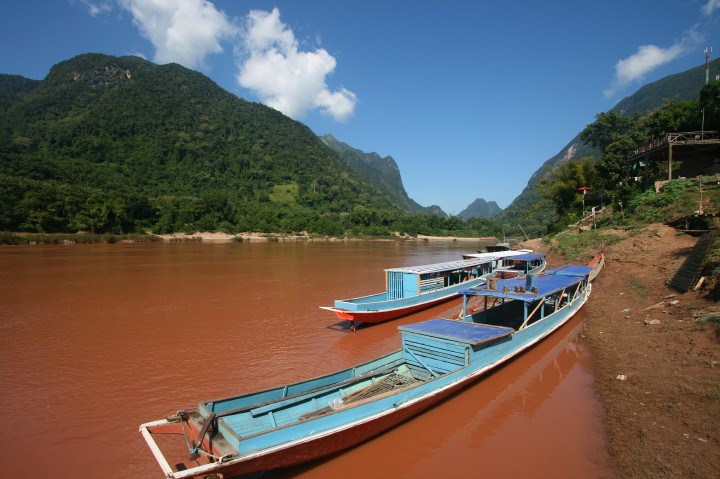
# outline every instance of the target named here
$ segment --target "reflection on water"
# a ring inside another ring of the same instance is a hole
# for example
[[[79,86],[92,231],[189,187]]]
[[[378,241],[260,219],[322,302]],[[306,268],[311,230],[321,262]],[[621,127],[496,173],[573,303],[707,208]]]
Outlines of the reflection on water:
[[[0,248],[0,382],[4,385],[0,397],[7,406],[0,413],[3,437],[7,438],[5,477],[163,477],[136,426],[202,400],[249,391],[326,373],[400,348],[396,326],[446,314],[458,301],[351,334],[338,327],[333,315],[317,308],[337,298],[357,296],[384,290],[384,268],[459,259],[459,253],[476,248],[456,243],[351,242],[347,243],[315,243],[91,245]],[[607,477],[607,464],[598,407],[592,392],[587,353],[577,335],[582,323],[580,317],[522,357],[422,415],[350,451],[316,463],[265,475],[269,477],[358,477],[372,474],[378,477],[427,477],[488,474],[498,477]]]

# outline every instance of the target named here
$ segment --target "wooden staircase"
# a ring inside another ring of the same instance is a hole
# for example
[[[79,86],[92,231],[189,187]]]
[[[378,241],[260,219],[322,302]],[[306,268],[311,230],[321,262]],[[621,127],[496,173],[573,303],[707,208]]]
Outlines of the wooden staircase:
[[[713,230],[701,236],[690,254],[671,280],[669,286],[679,292],[684,293],[692,289],[698,280],[705,264],[705,261],[712,246],[718,230]]]

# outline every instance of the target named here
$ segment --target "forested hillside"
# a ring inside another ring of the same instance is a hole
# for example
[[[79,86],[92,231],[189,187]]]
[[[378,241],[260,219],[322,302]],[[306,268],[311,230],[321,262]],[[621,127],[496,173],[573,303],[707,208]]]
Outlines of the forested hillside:
[[[0,99],[8,105],[0,117],[0,171],[5,194],[1,228],[37,231],[131,231],[148,227],[161,232],[187,229],[220,227],[245,230],[283,230],[324,220],[322,216],[352,211],[356,204],[392,210],[372,186],[348,173],[338,160],[306,126],[262,105],[246,102],[221,89],[206,77],[176,64],[159,66],[138,58],[87,54],[56,65],[45,80],[36,84],[18,77],[2,76]]]
[[[176,64],[156,65],[140,58],[85,54],[55,65],[44,80],[38,82],[13,75],[0,76],[0,231],[71,232],[81,231],[120,233],[150,230],[159,233],[202,230],[279,232],[304,231],[338,236],[350,231],[359,234],[387,234],[395,230],[412,233],[467,229],[470,225],[444,222],[429,215],[409,215],[397,201],[352,170],[306,126],[260,104],[248,102],[221,89],[207,77]]]
[[[553,203],[542,198],[535,188],[547,174],[567,162],[587,157],[599,158],[601,154],[600,149],[584,143],[578,134],[559,153],[546,161],[531,176],[527,186],[517,198],[502,212],[494,219],[514,234],[522,234],[519,225],[532,236],[545,235],[547,226],[557,218]],[[622,100],[609,111],[628,116],[642,115],[659,108],[669,101],[680,102],[696,99],[705,83],[705,66],[702,65],[678,74],[671,75],[644,86],[632,95]],[[717,71],[720,61],[716,60],[711,65],[712,71]]]
[[[366,153],[338,140],[331,135],[325,135],[321,137],[323,142],[336,152],[350,169],[380,189],[397,204],[407,211],[417,213],[439,214],[446,216],[439,207],[422,207],[408,196],[403,184],[401,174],[397,164],[391,156],[382,157],[376,153]]]

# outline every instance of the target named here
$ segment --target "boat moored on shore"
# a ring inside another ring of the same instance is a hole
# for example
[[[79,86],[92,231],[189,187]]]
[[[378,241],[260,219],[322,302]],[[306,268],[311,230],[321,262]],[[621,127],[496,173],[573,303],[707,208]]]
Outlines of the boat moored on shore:
[[[588,300],[592,288],[588,278],[591,268],[584,266],[568,266],[524,279],[515,278],[464,290],[463,296],[484,296],[486,308],[482,311],[464,316],[461,320],[435,319],[399,327],[402,349],[365,363],[301,382],[279,386],[265,390],[201,403],[196,407],[183,409],[172,417],[140,425],[140,430],[167,478],[201,477],[214,474],[228,477],[295,465],[335,453],[360,443],[410,418],[454,393],[537,343],[567,322]],[[165,455],[157,437],[174,434],[180,444],[186,444],[193,461],[173,466],[175,462]]]
[[[465,288],[483,284],[487,277],[499,270],[525,274],[542,270],[545,256],[541,253],[533,254],[522,251],[504,251],[495,253],[481,253],[470,259],[425,265],[394,268],[385,270],[387,291],[366,296],[340,300],[335,300],[333,306],[322,306],[321,308],[332,312],[340,319],[350,321],[350,327],[353,331],[356,323],[376,324],[407,315],[457,297],[460,290]]]
[[[605,261],[604,253],[601,252],[597,255],[588,263],[588,267],[590,267],[591,271],[589,275],[589,280],[593,281],[604,267]]]

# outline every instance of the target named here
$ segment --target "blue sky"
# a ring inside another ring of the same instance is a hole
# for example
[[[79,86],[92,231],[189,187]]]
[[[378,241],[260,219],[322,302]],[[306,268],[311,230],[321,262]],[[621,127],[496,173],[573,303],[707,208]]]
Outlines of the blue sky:
[[[223,88],[243,98],[267,104],[308,125],[318,135],[329,133],[360,150],[392,156],[399,165],[407,193],[423,206],[434,204],[455,215],[480,196],[505,208],[518,196],[537,167],[564,147],[585,125],[645,84],[704,63],[704,48],[714,45],[720,55],[720,0],[518,1],[513,2],[365,0],[324,1],[164,0],[26,0],[6,3],[0,22],[0,72],[42,80],[54,64],[85,52],[142,56],[157,63],[177,62],[206,74]]]

